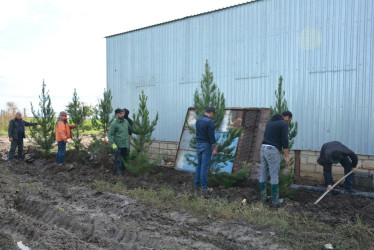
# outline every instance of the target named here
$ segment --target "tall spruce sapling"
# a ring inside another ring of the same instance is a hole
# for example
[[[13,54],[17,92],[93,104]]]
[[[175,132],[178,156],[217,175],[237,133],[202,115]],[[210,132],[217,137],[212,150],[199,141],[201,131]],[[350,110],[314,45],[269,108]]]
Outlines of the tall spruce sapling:
[[[154,172],[154,166],[156,165],[157,161],[150,160],[150,156],[149,149],[154,141],[152,134],[155,129],[159,117],[157,112],[154,120],[150,121],[148,108],[147,107],[147,101],[148,97],[145,95],[143,89],[142,92],[139,96],[139,107],[136,113],[133,114],[133,128],[134,132],[132,136],[132,140],[131,145],[134,147],[127,162],[125,161],[126,167],[132,172],[138,175],[145,175],[143,174]]]
[[[285,162],[284,156],[284,152],[282,149],[281,154],[281,160],[279,176],[279,191],[281,196],[286,197],[292,195],[293,191],[289,189],[289,185],[293,183],[295,176],[293,169],[294,157],[290,157],[290,162],[288,166]],[[276,114],[281,114],[285,111],[289,110],[285,96],[285,92],[283,89],[283,79],[281,75],[279,78],[278,88],[275,92],[275,96],[276,100],[274,107],[270,106],[270,115],[272,116]],[[291,150],[294,143],[295,137],[297,136],[298,124],[294,119],[289,123],[289,130],[288,134],[289,140],[289,150]]]
[[[39,126],[33,126],[30,128],[31,132],[31,138],[36,142],[37,149],[41,151],[44,157],[48,157],[47,156],[54,145],[55,139],[55,126],[56,124],[55,113],[52,107],[51,100],[49,93],[49,91],[46,91],[46,85],[43,79],[42,88],[42,92],[39,96],[39,110],[35,110],[33,105],[31,102],[31,111],[33,115],[35,121],[41,125]]]
[[[226,166],[226,162],[233,162],[236,154],[235,146],[231,146],[234,140],[238,138],[242,132],[242,128],[230,128],[227,134],[221,135],[221,138],[216,138],[217,155],[211,159],[211,167],[208,178],[209,184],[214,186],[218,185],[231,186],[237,182],[247,177],[248,175],[248,168],[245,169],[234,174],[229,174],[220,172],[222,168]],[[194,95],[194,104],[196,116],[197,118],[204,114],[206,109],[209,107],[215,107],[215,115],[213,116],[213,120],[216,126],[216,130],[218,130],[222,124],[225,113],[225,98],[223,93],[218,88],[214,81],[213,72],[210,71],[208,61],[206,61],[200,87],[200,91],[196,88]],[[192,138],[190,142],[190,146],[192,149],[196,149],[196,128],[187,124],[189,130],[192,135]],[[187,154],[186,159],[192,166],[197,166],[197,155]]]
[[[98,103],[94,109],[94,114],[92,120],[92,124],[95,129],[104,131],[103,132],[103,137],[106,137],[107,131],[108,128],[110,124],[114,117],[114,115],[112,119],[111,117],[113,109],[112,104],[112,96],[110,88],[107,92],[104,88],[103,99],[98,99]]]
[[[76,125],[77,126],[76,128],[72,130],[72,138],[74,146],[75,149],[79,152],[83,146],[81,140],[82,142],[82,139],[80,135],[80,131],[82,131],[83,125],[89,113],[89,107],[84,104],[84,103],[80,101],[76,91],[76,89],[74,89],[72,100],[67,106],[67,112],[69,116],[69,122]]]
[[[112,110],[113,112],[111,90],[105,90],[104,88],[103,98],[98,100],[98,104],[93,108],[93,113],[91,121],[93,128],[97,130],[102,131],[102,140],[98,140],[96,136],[92,135],[93,142],[91,144],[95,149],[96,153],[100,160],[101,168],[104,169],[107,167],[111,157],[110,153],[112,152],[111,146],[109,144],[105,143],[104,138],[106,138],[108,128],[111,122],[115,116],[111,118]]]

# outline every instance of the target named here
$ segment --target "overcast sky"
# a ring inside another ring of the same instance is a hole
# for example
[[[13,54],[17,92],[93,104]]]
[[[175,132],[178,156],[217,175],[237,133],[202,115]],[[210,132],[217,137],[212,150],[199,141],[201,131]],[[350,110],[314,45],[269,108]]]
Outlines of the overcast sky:
[[[246,0],[180,0],[168,1],[140,0],[136,1],[122,0],[10,0],[0,2],[0,108],[5,110],[6,102],[13,101],[21,109],[26,108],[30,115],[30,101],[38,108],[39,97],[43,78],[52,97],[52,105],[56,112],[65,109],[66,104],[70,101],[75,87],[82,102],[94,105],[106,86],[106,57],[105,36],[119,33],[147,26],[238,4],[250,1]]]

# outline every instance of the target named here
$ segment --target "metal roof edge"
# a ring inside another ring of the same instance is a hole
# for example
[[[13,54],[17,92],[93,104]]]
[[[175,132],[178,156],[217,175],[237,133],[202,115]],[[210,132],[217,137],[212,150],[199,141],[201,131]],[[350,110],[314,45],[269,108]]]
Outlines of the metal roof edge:
[[[141,30],[163,25],[174,22],[180,21],[186,19],[192,18],[197,16],[209,14],[216,12],[217,12],[231,8],[237,7],[243,5],[250,4],[255,2],[264,1],[262,0],[250,0],[250,1],[243,3],[235,5],[222,8],[214,10],[201,13],[184,17],[183,18],[175,19],[168,21],[152,25],[140,28],[115,34],[103,37],[105,38],[109,38],[112,37],[129,33]]]

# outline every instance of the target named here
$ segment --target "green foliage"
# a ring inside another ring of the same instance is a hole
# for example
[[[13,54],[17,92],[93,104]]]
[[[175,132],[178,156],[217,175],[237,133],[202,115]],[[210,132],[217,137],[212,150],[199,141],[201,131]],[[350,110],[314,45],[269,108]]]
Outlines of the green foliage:
[[[213,169],[213,171],[208,174],[208,185],[214,187],[223,186],[227,188],[231,187],[243,181],[248,178],[249,172],[249,166],[248,164],[245,168],[237,172],[238,173],[231,174],[224,172],[217,172],[218,169]]]
[[[82,147],[83,146],[81,142],[82,138],[80,136],[80,131],[83,129],[82,125],[83,125],[89,113],[89,107],[84,104],[83,102],[79,101],[79,98],[77,94],[76,89],[74,89],[73,97],[71,102],[67,105],[67,112],[69,115],[69,119],[70,123],[77,125],[78,127],[72,130],[72,137],[74,148],[78,151],[80,151]]]
[[[144,94],[143,90],[140,96],[139,94],[139,107],[137,113],[133,113],[133,129],[136,136],[132,136],[132,140],[131,144],[134,148],[130,155],[130,158],[127,163],[125,162],[127,168],[132,172],[138,175],[143,175],[147,173],[154,172],[153,166],[157,163],[150,160],[149,149],[154,140],[152,138],[152,134],[157,124],[158,118],[158,111],[154,120],[150,122],[149,116],[149,112],[147,108],[147,101],[148,97]]]
[[[281,155],[282,155],[281,159],[279,179],[279,189],[280,193],[284,198],[293,194],[293,190],[289,189],[289,185],[293,183],[295,177],[293,169],[294,159],[292,156],[290,159],[290,163],[288,166],[285,162],[284,156],[284,152],[282,149]],[[282,112],[289,110],[288,107],[287,102],[285,98],[285,92],[282,85],[283,79],[280,75],[278,86],[278,88],[275,92],[276,101],[275,106],[270,108],[270,115],[278,114],[282,114]],[[291,150],[294,143],[294,140],[297,134],[298,123],[292,120],[289,124],[289,131],[288,135],[289,139],[289,150]]]
[[[194,95],[194,104],[196,116],[199,117],[204,114],[206,109],[209,107],[214,107],[216,111],[213,120],[216,126],[217,131],[222,124],[225,113],[225,101],[224,94],[220,92],[213,80],[213,74],[210,70],[210,68],[207,60],[205,64],[205,69],[200,86],[200,92],[197,88]],[[216,144],[217,152],[217,156],[213,157],[210,165],[215,167],[210,172],[214,174],[219,174],[218,178],[224,183],[225,182],[230,183],[232,179],[235,179],[238,173],[234,174],[220,173],[221,169],[225,166],[226,162],[233,162],[236,154],[236,148],[232,146],[233,141],[239,137],[242,131],[242,128],[230,128],[228,133],[221,135],[223,138],[216,138],[217,142]],[[189,132],[193,135],[190,144],[190,148],[196,149],[196,131],[194,127],[188,125]],[[186,159],[190,165],[197,166],[197,159],[196,155],[190,155],[186,154]]]
[[[206,109],[209,107],[215,107],[215,114],[213,120],[215,123],[217,129],[221,126],[224,117],[225,111],[225,101],[224,94],[220,92],[220,91],[217,87],[217,85],[213,82],[214,78],[209,66],[208,62],[206,59],[205,68],[205,72],[202,76],[200,87],[200,94],[197,88],[194,94],[194,104],[196,116],[199,117],[204,114]]]
[[[42,89],[42,93],[39,97],[39,110],[35,110],[31,102],[31,111],[34,117],[33,119],[41,126],[34,126],[30,128],[31,132],[31,137],[36,143],[38,150],[42,151],[45,158],[52,148],[55,141],[55,113],[52,107],[51,103],[51,99],[49,95],[49,92],[45,90],[46,86],[43,79]]]
[[[104,138],[106,135],[107,131],[106,131],[110,124],[112,120],[110,116],[112,113],[113,109],[112,104],[111,105],[112,99],[111,90],[105,91],[104,89],[103,98],[103,99],[98,100],[98,104],[97,105],[94,109],[92,121],[92,124],[95,129],[102,130],[103,132]]]

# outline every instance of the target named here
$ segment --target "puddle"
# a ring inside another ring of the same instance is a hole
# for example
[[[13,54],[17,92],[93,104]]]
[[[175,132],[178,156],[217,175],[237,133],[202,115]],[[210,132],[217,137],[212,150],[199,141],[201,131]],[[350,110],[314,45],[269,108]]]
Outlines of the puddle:
[[[30,248],[24,244],[22,240],[18,238],[15,238],[15,242],[16,242],[19,249],[24,250],[30,250]]]
[[[20,248],[18,249],[25,250],[30,250],[30,248],[25,245],[24,245],[22,241],[18,241],[17,244],[17,246]]]

